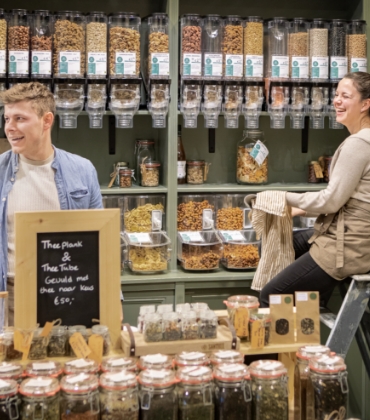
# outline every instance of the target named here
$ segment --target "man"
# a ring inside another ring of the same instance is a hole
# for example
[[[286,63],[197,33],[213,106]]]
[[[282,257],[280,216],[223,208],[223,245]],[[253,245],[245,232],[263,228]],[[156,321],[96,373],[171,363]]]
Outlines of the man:
[[[81,157],[56,148],[52,145],[51,130],[54,122],[56,109],[53,95],[44,85],[34,82],[24,84],[18,84],[0,94],[0,101],[4,102],[5,133],[12,149],[0,156],[0,291],[9,290],[9,324],[13,326],[14,314],[14,291],[15,247],[14,216],[17,211],[29,211],[81,209],[103,208],[102,198],[95,168],[90,161]]]

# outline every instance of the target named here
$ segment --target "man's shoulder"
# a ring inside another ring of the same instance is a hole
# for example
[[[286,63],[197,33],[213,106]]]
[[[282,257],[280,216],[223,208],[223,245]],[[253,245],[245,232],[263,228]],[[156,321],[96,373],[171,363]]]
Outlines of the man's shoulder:
[[[12,152],[13,151],[9,150],[1,154],[0,155],[0,166],[6,164],[8,164],[10,161],[12,156]]]
[[[74,166],[78,166],[86,168],[93,168],[93,165],[90,160],[87,159],[83,157],[66,151],[61,149],[55,148],[56,152],[56,157],[59,162],[63,165],[69,164],[70,165]]]

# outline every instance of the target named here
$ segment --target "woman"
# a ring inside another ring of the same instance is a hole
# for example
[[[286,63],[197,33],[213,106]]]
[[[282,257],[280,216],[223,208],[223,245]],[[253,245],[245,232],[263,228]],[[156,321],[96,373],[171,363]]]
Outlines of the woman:
[[[294,236],[294,245],[297,259],[268,283],[262,290],[260,298],[262,307],[269,307],[269,294],[290,294],[296,291],[319,291],[324,304],[326,304],[337,282],[355,274],[362,274],[370,271],[370,74],[363,72],[349,73],[339,82],[334,101],[337,121],[347,127],[351,135],[339,146],[333,157],[330,172],[330,181],[326,189],[318,192],[309,192],[302,194],[287,192],[286,197],[287,203],[292,207],[292,216],[311,214],[320,216],[316,220],[314,233],[311,238],[304,232]]]

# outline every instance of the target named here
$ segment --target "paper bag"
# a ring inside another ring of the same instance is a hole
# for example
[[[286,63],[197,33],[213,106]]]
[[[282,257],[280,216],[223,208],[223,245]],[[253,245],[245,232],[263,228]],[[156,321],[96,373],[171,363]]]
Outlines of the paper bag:
[[[301,343],[320,343],[320,327],[319,298],[319,292],[295,292],[296,316],[297,341]]]
[[[270,312],[272,324],[271,329],[271,338],[270,340],[271,344],[289,344],[294,343],[295,338],[294,333],[294,325],[293,302],[293,295],[270,295]]]

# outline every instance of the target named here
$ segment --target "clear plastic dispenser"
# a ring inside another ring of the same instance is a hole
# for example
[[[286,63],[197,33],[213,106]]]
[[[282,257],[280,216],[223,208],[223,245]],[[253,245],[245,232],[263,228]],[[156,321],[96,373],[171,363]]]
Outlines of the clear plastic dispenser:
[[[181,30],[181,54],[180,73],[182,79],[201,79],[202,75],[202,40],[203,20],[199,14],[185,14],[180,18]]]
[[[27,13],[26,9],[13,9],[10,14],[9,18],[8,27],[8,73],[9,77],[19,78],[28,77],[29,75],[29,66],[30,36],[30,28],[32,20],[32,16]]]
[[[4,9],[1,8],[0,11],[0,78],[4,77],[6,76],[7,68],[7,41],[8,23],[6,17],[7,17],[5,13]],[[1,81],[0,81],[1,84],[3,82]]]
[[[168,112],[170,99],[170,82],[167,78],[163,80],[155,79],[151,80],[150,87],[150,96],[148,105],[148,109],[152,117],[152,128],[166,128],[166,117]]]
[[[223,76],[223,19],[218,15],[215,14],[205,15],[203,22],[202,40],[203,58],[203,79],[221,80]]]
[[[315,83],[312,85],[311,92],[310,119],[310,127],[314,129],[324,129],[324,119],[326,111],[326,107],[329,102],[329,88],[321,83]]]
[[[215,226],[218,231],[238,231],[251,228],[252,226],[248,216],[251,209],[245,205],[244,201],[245,195],[243,194],[224,194],[216,196],[216,222]]]
[[[292,129],[303,129],[304,125],[305,117],[308,112],[308,106],[310,98],[310,85],[308,82],[304,83],[297,82],[293,82],[291,88],[291,103],[289,107],[290,125]]]
[[[110,78],[110,101],[109,105],[110,109],[114,114],[116,118],[116,128],[133,128],[133,118],[139,108],[140,102],[140,87],[141,79],[132,79]]]
[[[254,129],[259,128],[259,118],[262,110],[263,100],[264,102],[263,86],[264,86],[263,82],[251,82],[247,81],[245,84],[244,102],[242,106],[242,110],[245,120],[245,128]]]
[[[54,32],[54,19],[51,12],[47,10],[37,10],[33,12],[31,27],[31,78],[50,78],[52,74],[52,52],[53,48],[52,43]]]
[[[182,81],[181,94],[181,103],[180,108],[184,121],[184,128],[197,128],[197,119],[200,111],[202,96],[202,82],[199,80],[189,80],[185,79]]]
[[[0,93],[5,91],[6,89],[6,78],[0,77]],[[1,129],[2,125],[4,111],[4,105],[0,99],[0,127]]]
[[[155,13],[147,18],[148,32],[148,75],[149,79],[169,79],[169,61],[170,57],[169,50],[169,30],[168,15],[164,13]]]
[[[329,37],[329,46],[330,68],[330,80],[339,82],[345,75],[348,71],[347,44],[347,21],[342,19],[334,19],[330,22]]]
[[[337,122],[336,119],[336,111],[333,102],[335,97],[335,93],[337,88],[337,84],[335,83],[336,84],[331,84],[330,89],[329,95],[330,97],[330,101],[328,105],[326,107],[326,113],[329,118],[329,128],[332,129],[343,129],[344,127],[342,124]]]
[[[269,20],[267,25],[268,35],[268,57],[266,77],[272,80],[285,80],[289,78],[289,65],[288,46],[289,24],[288,19],[281,17],[276,17],[271,20]]]
[[[88,79],[106,79],[107,71],[107,38],[108,40],[107,34],[108,28],[107,17],[104,12],[96,11],[91,11],[86,18],[87,23],[86,26],[86,61],[87,59],[86,67],[87,71],[86,71]]]
[[[309,31],[309,43],[310,65],[310,76],[312,81],[323,82],[327,81],[329,77],[329,56],[328,45],[329,27],[329,23],[322,19],[314,19],[311,24]]]
[[[223,111],[225,120],[225,128],[239,128],[239,117],[241,113],[243,98],[243,86],[242,82],[234,81],[226,81],[225,84],[224,102],[222,106]]]
[[[362,20],[352,20],[348,23],[347,30],[347,45],[348,67],[348,71],[352,72],[356,72],[360,71],[367,72],[367,38],[366,21]]]
[[[224,78],[226,80],[242,80],[243,76],[243,22],[240,16],[236,15],[229,15],[224,18],[223,39],[223,46]]]
[[[102,79],[88,79],[88,88],[86,106],[86,110],[89,116],[89,128],[103,128],[103,117],[105,113],[106,108],[107,96],[107,89],[106,80]]]
[[[287,83],[281,82],[272,82],[271,80],[270,87],[268,111],[270,116],[270,127],[276,129],[285,129],[285,118],[287,114],[290,97],[289,87]]]
[[[290,22],[289,29],[289,74],[292,81],[298,81],[305,82],[309,80],[309,40],[308,36],[309,22],[302,18],[294,18],[292,22]]]
[[[201,106],[204,117],[204,124],[205,128],[218,128],[218,118],[221,111],[221,108],[223,96],[222,81],[215,81],[207,80],[204,81],[203,102]]]
[[[259,249],[261,240],[257,240],[255,231],[251,230],[233,231],[219,231],[220,235],[223,241],[223,248],[222,263],[225,268],[235,270],[254,269],[257,267],[260,259]]]
[[[178,197],[177,220],[177,230],[180,232],[209,230],[214,229],[215,196],[199,195],[181,195]]]
[[[54,80],[54,94],[56,105],[56,110],[59,117],[59,127],[68,129],[77,128],[77,118],[83,108],[85,99],[85,79],[80,79],[76,78],[72,79],[68,78],[58,78]]]
[[[256,16],[250,16],[245,19],[244,24],[244,37],[243,41],[244,47],[245,79],[247,82],[254,81],[262,81],[264,72],[264,54],[263,50],[264,38],[264,26],[262,17]]]

